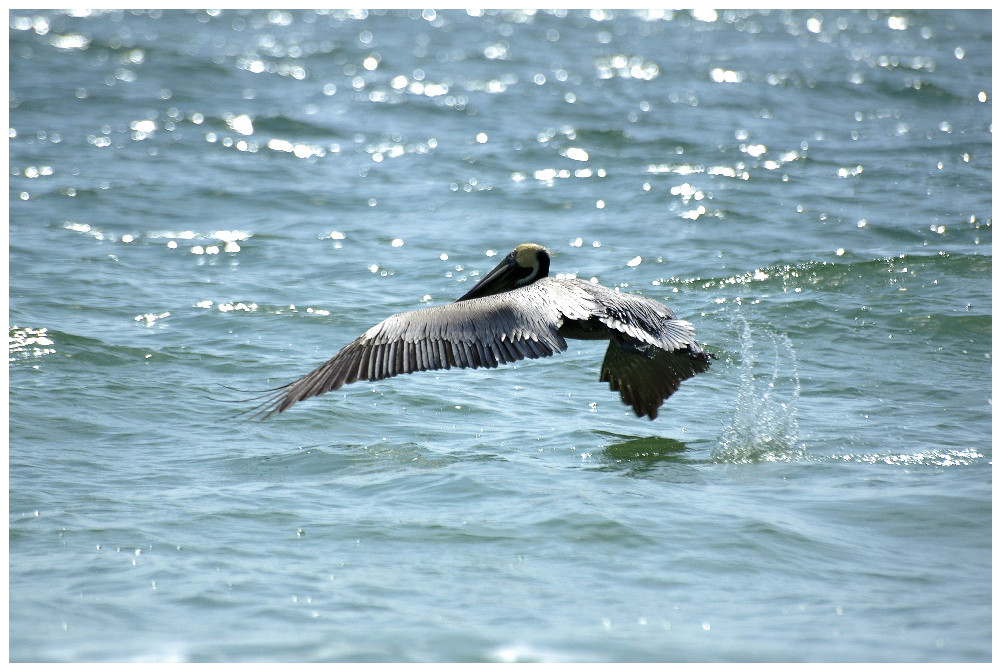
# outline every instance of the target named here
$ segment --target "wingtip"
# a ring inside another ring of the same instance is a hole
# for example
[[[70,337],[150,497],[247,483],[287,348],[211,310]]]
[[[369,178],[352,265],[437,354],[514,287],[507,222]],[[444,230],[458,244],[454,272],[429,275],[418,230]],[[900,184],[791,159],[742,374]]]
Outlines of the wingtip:
[[[233,415],[229,419],[233,420],[240,419],[257,422],[262,422],[287,408],[286,402],[288,385],[266,390],[244,390],[224,385],[219,385],[229,390],[242,393],[258,393],[258,395],[243,398],[229,399],[218,399],[223,402],[242,404],[261,401]],[[265,392],[260,395],[259,391]]]

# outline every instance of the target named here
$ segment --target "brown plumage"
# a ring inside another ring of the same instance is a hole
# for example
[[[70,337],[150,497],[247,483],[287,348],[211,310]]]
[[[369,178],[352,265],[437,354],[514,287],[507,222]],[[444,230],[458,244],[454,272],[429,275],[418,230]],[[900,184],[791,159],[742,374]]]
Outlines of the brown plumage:
[[[548,278],[549,251],[539,245],[521,244],[457,302],[393,315],[375,326],[304,377],[273,391],[255,412],[262,420],[303,400],[360,380],[376,381],[404,373],[436,369],[493,367],[522,359],[548,357],[567,348],[566,338],[611,340],[602,365],[600,380],[607,382],[638,415],[655,419],[662,404],[684,380],[708,369],[710,358],[695,341],[693,327],[659,302],[638,295],[621,293],[596,284],[574,279]]]

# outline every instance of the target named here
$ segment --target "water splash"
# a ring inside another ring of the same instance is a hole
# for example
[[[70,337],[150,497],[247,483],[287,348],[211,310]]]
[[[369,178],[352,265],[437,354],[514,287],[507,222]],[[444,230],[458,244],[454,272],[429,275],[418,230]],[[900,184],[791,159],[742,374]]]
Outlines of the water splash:
[[[798,442],[797,406],[801,388],[794,349],[789,338],[783,334],[763,333],[763,338],[769,339],[771,347],[766,349],[756,344],[749,324],[741,317],[743,328],[740,337],[740,350],[739,389],[730,425],[723,430],[711,455],[713,460],[734,463],[752,463],[762,461],[785,461],[804,457],[804,449]]]

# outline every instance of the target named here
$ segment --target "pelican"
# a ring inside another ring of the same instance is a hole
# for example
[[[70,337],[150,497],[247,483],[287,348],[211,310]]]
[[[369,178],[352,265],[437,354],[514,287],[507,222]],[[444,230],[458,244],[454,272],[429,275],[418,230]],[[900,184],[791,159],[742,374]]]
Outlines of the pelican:
[[[393,315],[373,327],[304,377],[270,391],[254,413],[263,420],[299,402],[360,380],[376,381],[405,373],[437,369],[493,367],[527,358],[547,357],[567,349],[566,338],[610,341],[601,368],[600,381],[607,382],[638,415],[655,419],[663,402],[676,391],[681,382],[708,369],[711,357],[695,342],[693,326],[660,302],[638,295],[622,293],[585,280],[548,278],[551,252],[541,245],[527,243],[519,245],[477,283],[453,303]]]

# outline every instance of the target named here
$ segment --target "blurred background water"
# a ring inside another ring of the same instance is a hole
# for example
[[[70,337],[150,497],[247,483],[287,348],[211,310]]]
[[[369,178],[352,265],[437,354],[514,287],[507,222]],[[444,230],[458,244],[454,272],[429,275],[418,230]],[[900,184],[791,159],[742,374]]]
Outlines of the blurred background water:
[[[112,12],[13,10],[9,13],[9,646],[12,661],[318,661],[985,661],[991,658],[992,15],[984,11],[192,11]],[[296,379],[389,314],[452,301],[514,245],[531,240],[554,250],[553,270],[662,300],[691,323],[717,361],[667,402],[655,422],[637,418],[597,379],[603,345],[578,341],[558,357],[490,370],[429,373],[354,385],[309,401],[262,425],[240,421],[223,385],[254,390]]]

